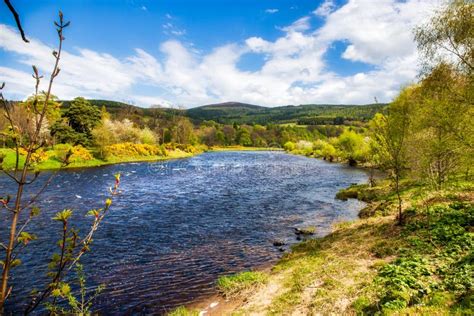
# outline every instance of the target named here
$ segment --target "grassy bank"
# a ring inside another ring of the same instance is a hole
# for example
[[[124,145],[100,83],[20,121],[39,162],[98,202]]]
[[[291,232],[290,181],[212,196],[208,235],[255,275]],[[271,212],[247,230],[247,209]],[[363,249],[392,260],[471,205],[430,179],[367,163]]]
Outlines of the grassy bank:
[[[474,196],[472,183],[451,183],[450,188],[443,191],[431,192],[424,187],[405,182],[403,195],[405,202],[404,209],[405,223],[402,227],[395,224],[395,197],[386,183],[382,183],[377,187],[357,186],[347,190],[352,197],[356,191],[358,197],[370,202],[362,212],[364,218],[351,223],[343,223],[336,226],[334,232],[324,238],[307,241],[295,246],[274,268],[267,287],[247,298],[248,302],[239,309],[242,314],[256,313],[269,314],[359,314],[408,314],[443,315],[451,313],[458,314],[472,314],[474,306],[472,288],[474,280],[473,253]],[[273,294],[271,299],[264,303],[258,299],[270,289]]]
[[[214,146],[209,148],[209,151],[282,151],[284,150],[280,148],[266,147],[255,147],[235,146],[227,146],[223,147],[219,146]]]
[[[445,190],[434,192],[423,186],[407,182],[403,183],[404,214],[405,222],[402,226],[396,224],[396,198],[387,182],[381,181],[378,186],[371,188],[365,185],[354,186],[340,193],[339,198],[359,198],[369,203],[361,213],[361,219],[335,225],[333,232],[324,238],[305,241],[295,246],[280,261],[265,278],[265,282],[251,282],[252,278],[245,274],[234,276],[230,281],[232,295],[240,301],[239,307],[230,309],[224,315],[305,315],[328,314],[369,315],[377,314],[416,315],[472,315],[474,311],[473,285],[474,281],[473,233],[474,215],[474,186],[472,182],[457,181],[450,183]],[[225,295],[227,289],[221,290]],[[241,288],[242,296],[238,295]]]
[[[111,156],[106,159],[100,159],[93,157],[88,157],[85,159],[79,156],[71,161],[73,162],[62,168],[80,168],[95,167],[113,164],[131,162],[158,161],[176,159],[192,157],[196,154],[188,152],[178,149],[173,150],[168,150],[166,155],[122,156]],[[62,164],[60,157],[59,158],[54,150],[49,150],[45,152],[45,158],[34,165],[35,170],[53,170],[61,168]],[[3,157],[2,169],[6,170],[10,170],[14,168],[16,161],[16,152],[12,149],[0,149],[0,153]],[[20,156],[19,162],[20,168],[23,166],[24,156]]]

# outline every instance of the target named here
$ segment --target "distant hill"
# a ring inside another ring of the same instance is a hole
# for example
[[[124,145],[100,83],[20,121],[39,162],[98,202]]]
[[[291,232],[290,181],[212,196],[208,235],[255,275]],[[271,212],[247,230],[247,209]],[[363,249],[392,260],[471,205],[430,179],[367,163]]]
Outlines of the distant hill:
[[[218,109],[222,108],[243,109],[263,109],[267,108],[262,106],[256,105],[243,103],[237,102],[223,102],[225,103],[210,104],[197,107],[190,109],[190,110],[199,108],[202,109]]]
[[[321,120],[343,119],[368,120],[373,117],[376,113],[381,111],[386,104],[350,105],[331,105],[311,104],[294,106],[290,105],[270,108],[254,105],[235,102],[228,102],[226,103],[214,104],[197,107],[186,110],[185,115],[196,121],[211,120],[221,123],[231,124],[235,122],[239,124],[249,124],[256,123],[260,124],[277,123],[287,123],[298,122],[302,124],[311,124],[312,120],[316,120],[316,124],[322,124]]]
[[[315,104],[308,104],[295,106],[291,105],[276,107],[267,107],[256,105],[237,102],[226,102],[222,103],[205,105],[184,110],[161,108],[163,112],[173,112],[173,115],[181,115],[189,117],[193,122],[198,123],[211,120],[223,124],[270,124],[296,123],[306,125],[333,124],[345,120],[351,120],[366,121],[372,118],[376,113],[381,111],[387,104],[347,105]],[[153,110],[149,108],[144,108],[122,102],[103,100],[89,99],[90,102],[100,108],[104,105],[108,112],[114,115],[123,112],[133,115],[150,116]],[[68,107],[71,101],[62,101],[64,109]]]
[[[197,121],[212,120],[221,123],[231,123],[235,122],[240,123],[249,123],[241,121],[243,117],[253,117],[265,112],[269,108],[255,105],[236,102],[227,102],[225,103],[213,104],[196,107],[186,110],[186,115],[193,120]]]
[[[126,103],[117,101],[106,100],[98,99],[87,99],[90,103],[100,108],[105,107],[108,112],[114,115],[121,111],[136,112],[137,114],[141,114],[146,115],[150,111],[148,108],[144,108]],[[62,100],[62,108],[68,108],[72,100]]]

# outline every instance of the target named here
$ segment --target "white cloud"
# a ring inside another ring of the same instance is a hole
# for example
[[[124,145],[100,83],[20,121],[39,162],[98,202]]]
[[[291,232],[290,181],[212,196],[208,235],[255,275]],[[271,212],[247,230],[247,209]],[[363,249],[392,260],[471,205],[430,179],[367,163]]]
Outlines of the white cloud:
[[[278,12],[279,10],[274,8],[272,9],[267,9],[266,8],[265,13],[271,14],[274,14]]]
[[[163,31],[164,34],[168,35],[181,36],[186,34],[186,30],[185,29],[181,29],[177,27],[173,24],[169,22],[167,22],[162,25]]]
[[[141,10],[146,11],[148,11],[147,7],[143,5],[142,7],[141,5]]]
[[[349,0],[347,4],[335,9],[328,0],[313,12],[325,17],[323,25],[317,29],[311,28],[311,20],[314,16],[304,16],[282,30],[282,36],[272,41],[257,36],[248,38],[243,43],[233,43],[214,48],[210,53],[205,54],[183,41],[169,40],[158,46],[163,58],[157,59],[154,54],[137,48],[130,56],[120,59],[109,54],[80,48],[71,51],[67,46],[60,64],[62,69],[54,88],[54,94],[64,99],[80,96],[120,100],[131,99],[139,105],[161,104],[167,106],[174,104],[194,105],[233,100],[270,106],[307,103],[371,103],[375,95],[381,102],[390,101],[403,85],[415,80],[418,70],[416,48],[413,41],[411,29],[426,18],[436,5],[430,0],[409,0],[402,2],[395,0],[379,0],[376,7],[370,0]],[[33,38],[30,44],[23,43],[16,32],[8,26],[0,25],[0,48],[15,57],[17,62],[24,65],[36,64],[43,74],[52,68],[51,47]],[[344,76],[329,70],[325,60],[328,50],[339,40],[347,45],[340,58],[372,64],[372,70]],[[25,97],[32,92],[34,83],[30,73],[8,67],[0,67],[0,81],[5,81],[7,85],[5,89],[12,98]],[[258,54],[263,58],[263,65],[255,71],[242,71],[237,65],[245,54]],[[161,26],[169,35],[183,35],[185,31],[178,29],[169,20]],[[143,85],[148,90],[156,93],[143,93]]]
[[[285,32],[300,32],[305,31],[310,29],[310,18],[308,15],[297,20],[290,25],[285,27],[279,28],[281,30]]]
[[[313,13],[318,16],[326,17],[327,16],[336,8],[336,6],[333,0],[325,0]]]

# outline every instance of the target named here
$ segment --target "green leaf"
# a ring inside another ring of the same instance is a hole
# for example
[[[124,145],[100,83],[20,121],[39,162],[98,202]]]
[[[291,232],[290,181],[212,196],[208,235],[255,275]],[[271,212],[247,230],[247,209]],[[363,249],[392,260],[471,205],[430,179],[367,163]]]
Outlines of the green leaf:
[[[69,285],[70,284],[65,283],[61,285],[61,291],[64,296],[68,295],[69,293],[70,295],[71,289]]]
[[[64,209],[63,211],[56,213],[56,215],[57,216],[53,217],[53,220],[64,222],[68,222],[67,221],[72,214],[72,210],[70,209]]]
[[[31,209],[30,213],[30,217],[34,217],[39,215],[40,213],[40,208],[36,206],[33,206]]]
[[[31,234],[27,232],[21,232],[18,238],[18,242],[23,243],[25,245],[27,245],[30,241],[38,239],[37,238],[37,236],[33,234]]]
[[[61,295],[61,293],[60,289],[54,289],[51,294],[53,297],[60,297]]]
[[[88,211],[87,215],[90,216],[96,216],[94,217],[98,218],[100,214],[100,210],[93,209],[93,210]]]

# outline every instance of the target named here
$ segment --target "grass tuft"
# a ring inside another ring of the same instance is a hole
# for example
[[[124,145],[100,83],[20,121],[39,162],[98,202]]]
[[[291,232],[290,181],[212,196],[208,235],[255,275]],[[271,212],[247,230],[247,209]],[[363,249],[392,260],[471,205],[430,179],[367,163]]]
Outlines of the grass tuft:
[[[246,271],[234,275],[226,276],[222,276],[218,278],[217,283],[217,287],[220,293],[227,297],[234,297],[244,293],[248,292],[253,289],[266,283],[268,279],[268,274],[261,272]]]
[[[181,306],[179,307],[167,314],[169,316],[198,316],[200,315],[199,311],[195,310],[190,310],[183,306]]]

